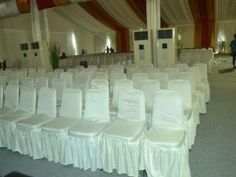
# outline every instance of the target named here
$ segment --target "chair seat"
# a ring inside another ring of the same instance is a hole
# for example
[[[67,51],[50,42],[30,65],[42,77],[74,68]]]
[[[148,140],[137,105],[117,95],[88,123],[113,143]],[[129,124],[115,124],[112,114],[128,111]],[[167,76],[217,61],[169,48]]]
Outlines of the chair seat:
[[[0,121],[9,122],[9,123],[12,122],[16,122],[23,119],[33,116],[33,114],[31,114],[31,113],[20,110],[17,111],[13,112],[12,112],[2,117],[0,117]]]
[[[31,129],[37,128],[44,124],[45,123],[46,123],[52,120],[53,118],[46,115],[36,115],[32,116],[30,118],[24,119],[18,122],[18,127],[22,128],[26,128]]]
[[[178,147],[180,147],[184,141],[185,137],[185,131],[181,129],[156,128],[152,128],[147,132],[145,134],[145,138],[150,141],[156,144],[163,145]]]
[[[107,122],[92,121],[88,121],[82,120],[84,121],[81,121],[77,124],[76,125],[69,129],[69,134],[77,136],[81,136],[92,137],[97,136],[105,127],[109,125],[109,123]]]
[[[2,117],[12,112],[17,111],[15,110],[7,107],[4,107],[0,108],[0,117]]]
[[[78,122],[79,120],[80,119],[72,118],[66,118],[61,117],[57,118],[45,124],[41,127],[42,129],[48,131],[59,132],[67,130],[72,126]]]
[[[109,137],[121,139],[129,141],[135,140],[137,136],[141,134],[141,133],[144,129],[145,125],[145,122],[139,122],[122,119],[117,118],[117,119],[112,122],[111,125],[110,125],[102,132],[103,136],[107,136]]]

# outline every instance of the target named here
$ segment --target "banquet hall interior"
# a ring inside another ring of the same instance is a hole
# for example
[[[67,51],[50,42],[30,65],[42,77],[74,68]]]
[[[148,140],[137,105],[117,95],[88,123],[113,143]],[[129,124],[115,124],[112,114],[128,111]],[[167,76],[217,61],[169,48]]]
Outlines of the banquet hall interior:
[[[236,140],[234,136],[236,132],[235,107],[236,71],[232,54],[236,56],[236,0],[39,0],[0,0],[0,177],[160,177],[235,177],[236,171]]]

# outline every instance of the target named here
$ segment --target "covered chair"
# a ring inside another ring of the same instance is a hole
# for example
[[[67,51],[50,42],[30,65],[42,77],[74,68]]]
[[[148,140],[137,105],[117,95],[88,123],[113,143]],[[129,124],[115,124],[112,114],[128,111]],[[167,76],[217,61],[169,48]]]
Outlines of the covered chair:
[[[5,98],[4,105],[1,109],[0,107],[0,117],[2,117],[10,113],[18,110],[19,94],[19,86],[15,85],[9,85],[6,87],[5,94]],[[3,94],[2,92],[1,94]]]
[[[22,87],[20,93],[20,97],[19,108],[16,112],[12,112],[2,117],[0,117],[0,147],[7,147],[8,149],[12,149],[13,151],[17,151],[18,149],[16,142],[15,135],[16,122],[31,116],[35,114],[36,104],[36,92],[35,88],[31,87]]]
[[[200,68],[201,72],[203,87],[205,94],[205,102],[209,102],[210,100],[210,88],[208,80],[208,77],[207,66],[208,68],[207,64],[203,63],[197,63],[193,65],[196,66]]]
[[[60,76],[59,77],[63,79],[65,79],[66,83],[66,88],[73,88],[73,74],[70,72],[64,72],[60,73]]]
[[[41,126],[42,132],[42,142],[44,158],[45,156],[49,161],[53,161],[57,163],[59,162],[65,165],[69,163],[67,162],[68,156],[66,149],[67,149],[67,137],[68,129],[77,123],[82,117],[82,94],[81,90],[77,89],[65,89],[63,92],[62,102],[61,109],[59,115],[59,117]]]
[[[200,114],[200,98],[197,94],[196,89],[196,82],[194,78],[193,72],[179,72],[175,77],[175,79],[187,80],[189,81],[191,85],[192,99],[192,108],[194,116],[195,122],[196,125],[200,123],[199,112]]]
[[[66,88],[67,88],[67,84],[65,79],[63,78],[54,78],[52,81],[52,89],[53,87],[56,91],[57,104],[60,105],[61,103],[63,90]]]
[[[148,74],[146,73],[135,73],[134,75],[133,73],[132,79],[134,88],[139,89],[141,89],[142,85],[143,87],[143,82],[144,80],[148,80]]]
[[[169,78],[167,73],[161,72],[157,73],[150,73],[149,75],[149,79],[154,80],[158,80],[160,83],[160,88],[163,89],[167,89],[168,82]]]
[[[194,116],[197,115],[192,111],[196,111],[193,109],[192,102],[192,98],[191,85],[189,81],[187,80],[183,80],[170,80],[168,83],[168,90],[170,90],[177,91],[181,97],[183,105],[184,110],[185,126],[185,130],[187,135],[188,143],[188,148],[191,149],[191,147],[194,143],[196,134],[196,125]]]
[[[195,66],[191,67],[190,66],[187,70],[188,72],[192,72],[194,76],[195,84],[196,82],[196,91],[197,97],[199,98],[199,102],[200,108],[199,106],[200,113],[206,113],[205,95],[205,90],[204,92],[203,85],[201,79],[201,71],[199,67]]]
[[[113,89],[113,93],[112,102],[110,107],[110,111],[111,115],[115,115],[117,114],[118,102],[119,95],[123,92],[125,92],[127,89],[132,88],[133,88],[133,84],[132,80],[126,79],[119,79],[121,80],[117,80],[114,85]]]
[[[102,161],[102,167],[104,171],[108,172],[112,172],[113,170],[117,170],[118,174],[126,173],[130,176],[138,176],[139,172],[140,150],[140,140],[142,135],[145,128],[145,100],[143,92],[141,90],[133,89],[129,89],[119,95],[118,109],[118,113],[115,119],[102,133],[100,144],[101,155]]]
[[[21,88],[22,86],[25,87],[33,87],[33,78],[29,77],[24,77],[26,78],[22,78],[21,83]]]
[[[144,138],[142,142],[142,150],[140,170],[146,170],[148,177],[189,177],[191,176],[190,172],[187,142],[185,137],[184,122],[184,111],[182,102],[181,98],[177,92],[173,91],[165,90],[161,90],[156,95],[154,99],[153,111],[151,129],[145,133]]]
[[[109,123],[110,119],[109,112],[109,101],[107,97],[106,97],[108,90],[104,90],[99,88],[97,89],[88,89],[86,94],[85,105],[85,111],[82,120],[73,127],[69,129],[69,135],[68,139],[70,148],[71,156],[71,162],[75,167],[79,167],[85,170],[90,168],[93,172],[98,168],[102,168],[101,164],[100,147],[99,148],[100,133]]]
[[[56,90],[51,88],[42,88],[39,90],[38,99],[37,114],[30,117],[26,119],[21,120],[17,122],[16,133],[16,140],[19,145],[19,152],[22,154],[28,154],[34,158],[32,159],[36,159],[43,158],[43,154],[41,140],[41,125],[50,121],[54,118],[56,117]]]

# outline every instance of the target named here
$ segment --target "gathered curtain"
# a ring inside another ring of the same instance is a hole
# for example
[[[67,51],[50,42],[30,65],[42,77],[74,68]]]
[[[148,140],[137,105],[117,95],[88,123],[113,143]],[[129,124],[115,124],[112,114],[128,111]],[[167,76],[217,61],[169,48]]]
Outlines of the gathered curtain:
[[[116,31],[116,51],[119,52],[127,52],[130,50],[130,46],[129,42],[127,44],[127,41],[129,41],[129,32],[128,32],[129,30],[117,21],[105,11],[101,5],[96,1],[94,0],[95,1],[91,1],[79,3],[80,6],[85,10],[92,16],[103,24]]]

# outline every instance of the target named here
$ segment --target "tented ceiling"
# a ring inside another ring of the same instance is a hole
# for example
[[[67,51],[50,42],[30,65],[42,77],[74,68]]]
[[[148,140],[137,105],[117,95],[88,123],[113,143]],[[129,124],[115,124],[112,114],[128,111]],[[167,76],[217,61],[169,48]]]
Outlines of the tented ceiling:
[[[133,1],[137,4],[141,4],[146,1],[144,0],[96,0],[103,8],[111,16],[127,28],[132,29],[143,28],[146,26],[144,21],[140,17],[137,13],[136,14],[131,6],[130,8],[131,1]],[[200,4],[205,2],[207,0],[161,0],[161,17],[168,25],[185,24],[194,23],[194,18],[189,4],[194,1]],[[68,17],[71,17],[85,21],[92,18],[86,16],[87,14],[83,12],[81,14],[81,8],[77,7],[73,5],[68,7],[66,5],[73,3],[78,3],[85,2],[88,0],[37,0],[38,7],[40,10],[57,6],[64,6],[60,9],[60,13],[66,13]],[[27,13],[30,12],[30,0],[0,0],[0,18],[12,16],[23,13]],[[236,10],[235,12],[236,4],[236,0],[212,0],[214,5],[214,9],[213,13],[216,21],[228,20],[232,20],[236,19]],[[203,9],[200,7],[198,13],[205,9]],[[72,8],[72,10],[68,12],[68,8]],[[66,10],[61,10],[62,8]],[[145,13],[144,11],[140,13]]]

